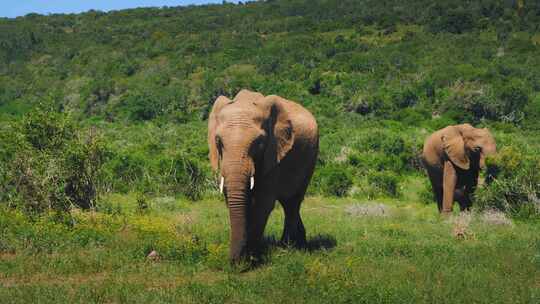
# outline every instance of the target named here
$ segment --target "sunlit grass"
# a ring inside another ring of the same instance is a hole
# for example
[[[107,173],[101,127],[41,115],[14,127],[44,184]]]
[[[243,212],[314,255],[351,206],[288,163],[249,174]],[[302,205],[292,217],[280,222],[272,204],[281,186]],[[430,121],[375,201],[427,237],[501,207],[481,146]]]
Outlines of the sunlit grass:
[[[118,302],[255,303],[265,302],[360,303],[537,303],[540,299],[540,248],[538,222],[516,222],[512,225],[493,225],[485,222],[480,215],[473,215],[463,228],[464,236],[456,235],[457,218],[440,218],[434,205],[410,202],[407,195],[401,200],[378,200],[392,212],[385,217],[352,215],[345,211],[349,206],[373,202],[354,199],[306,198],[302,211],[310,245],[309,251],[276,246],[274,240],[280,237],[284,213],[277,205],[266,229],[269,247],[260,264],[250,269],[233,267],[227,262],[228,242],[228,215],[223,202],[216,199],[192,202],[171,198],[151,198],[148,211],[137,210],[135,195],[113,195],[107,199],[121,202],[121,214],[89,213],[74,213],[70,219],[58,219],[53,216],[45,217],[32,224],[23,215],[10,211],[2,211],[0,229],[0,303]],[[158,256],[150,260],[147,256],[154,249]]]

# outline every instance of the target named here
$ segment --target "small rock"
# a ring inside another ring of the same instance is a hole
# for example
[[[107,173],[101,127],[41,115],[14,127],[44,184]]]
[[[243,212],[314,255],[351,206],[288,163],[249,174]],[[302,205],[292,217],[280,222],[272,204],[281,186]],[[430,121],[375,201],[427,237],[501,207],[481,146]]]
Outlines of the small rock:
[[[159,260],[160,257],[159,256],[158,252],[154,250],[152,250],[147,256],[147,257],[149,260],[153,260],[154,261]]]

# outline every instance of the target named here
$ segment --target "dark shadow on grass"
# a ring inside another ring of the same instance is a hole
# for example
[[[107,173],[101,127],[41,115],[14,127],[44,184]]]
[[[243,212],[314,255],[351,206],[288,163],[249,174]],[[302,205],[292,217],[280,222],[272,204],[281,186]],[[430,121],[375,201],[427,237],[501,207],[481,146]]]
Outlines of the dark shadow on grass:
[[[305,251],[310,253],[325,250],[333,249],[337,244],[336,239],[330,235],[322,235],[320,234],[315,236],[308,238],[304,246],[296,246],[293,244],[286,244],[278,240],[274,237],[265,237],[260,244],[258,244],[257,248],[253,249],[250,258],[250,266],[243,270],[245,271],[249,271],[269,263],[272,251],[276,248],[280,248],[290,250],[294,250]]]
[[[303,249],[309,252],[313,252],[332,249],[336,247],[337,243],[336,239],[332,236],[328,235],[317,235],[307,240],[307,242],[304,248]]]

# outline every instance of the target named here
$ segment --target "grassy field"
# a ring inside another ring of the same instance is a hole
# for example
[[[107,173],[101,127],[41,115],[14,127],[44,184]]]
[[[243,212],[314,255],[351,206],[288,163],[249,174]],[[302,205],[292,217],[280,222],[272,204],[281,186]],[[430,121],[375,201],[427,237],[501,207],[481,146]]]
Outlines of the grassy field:
[[[209,199],[199,202],[189,202],[168,197],[154,198],[138,203],[136,195],[110,195],[101,212],[75,212],[70,216],[49,215],[32,220],[14,211],[2,210],[0,216],[0,303],[129,303],[138,302],[153,303],[170,302],[193,303],[514,303],[540,303],[540,223],[532,221],[522,222],[499,218],[495,215],[476,214],[439,218],[435,206],[416,203],[415,193],[406,192],[400,200],[363,201],[348,199],[307,198],[302,211],[310,246],[305,251],[275,245],[282,228],[283,212],[277,205],[267,226],[268,249],[261,264],[251,269],[231,267],[227,261],[228,241],[228,215],[222,199]],[[159,254],[153,258],[146,257],[153,249]]]

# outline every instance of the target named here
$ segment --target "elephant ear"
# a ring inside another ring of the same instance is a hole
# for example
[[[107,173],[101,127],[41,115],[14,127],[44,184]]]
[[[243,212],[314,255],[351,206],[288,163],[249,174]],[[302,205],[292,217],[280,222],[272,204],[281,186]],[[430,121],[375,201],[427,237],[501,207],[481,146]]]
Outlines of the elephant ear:
[[[214,103],[212,110],[209,116],[208,123],[208,136],[209,156],[210,162],[213,169],[217,170],[219,166],[219,155],[218,148],[216,144],[216,130],[218,126],[218,115],[222,108],[226,105],[233,102],[225,96],[219,96]]]
[[[293,146],[295,136],[293,126],[286,108],[285,105],[287,101],[280,97],[276,96],[267,96],[264,102],[269,104],[269,111],[270,111],[268,123],[268,140],[264,154],[264,173],[266,174],[276,167],[287,154]]]
[[[459,132],[456,132],[456,134],[447,135],[443,135],[441,138],[443,147],[444,150],[451,162],[460,168],[467,171],[470,167],[470,162],[468,157],[465,151],[465,144],[463,138]]]

